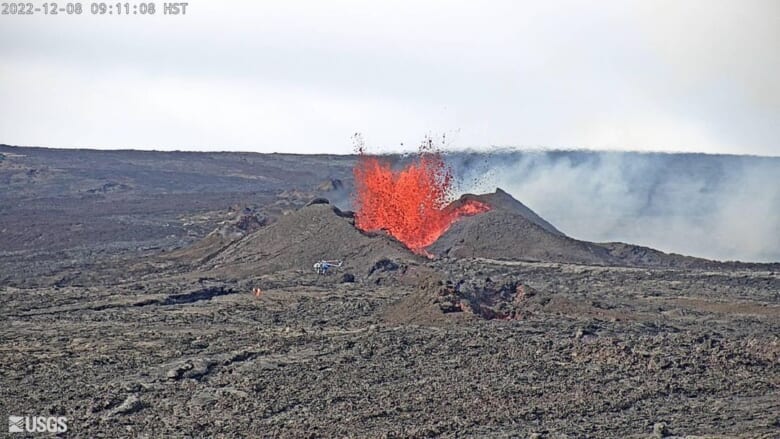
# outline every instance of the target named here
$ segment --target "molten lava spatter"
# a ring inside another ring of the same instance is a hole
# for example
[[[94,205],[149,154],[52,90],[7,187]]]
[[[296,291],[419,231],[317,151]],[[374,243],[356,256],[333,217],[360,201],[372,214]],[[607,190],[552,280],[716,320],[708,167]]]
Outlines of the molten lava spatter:
[[[447,206],[451,196],[452,173],[439,153],[433,150],[431,141],[421,146],[420,151],[414,162],[399,170],[393,170],[390,164],[382,161],[378,158],[365,155],[362,148],[358,148],[359,157],[354,170],[356,193],[355,192],[356,226],[363,231],[385,230],[414,252],[423,253],[425,248],[437,240],[460,216],[477,214],[490,210],[486,204],[473,200],[455,205]]]

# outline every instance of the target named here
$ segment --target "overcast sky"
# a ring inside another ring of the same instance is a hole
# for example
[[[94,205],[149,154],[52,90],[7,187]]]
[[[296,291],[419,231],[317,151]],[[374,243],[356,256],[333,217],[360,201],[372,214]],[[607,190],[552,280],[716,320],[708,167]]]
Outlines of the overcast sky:
[[[165,16],[159,12],[154,16],[16,16],[0,15],[0,143],[67,147],[351,153],[350,135],[359,130],[374,150],[413,147],[426,134],[447,134],[453,148],[500,146],[647,150],[780,155],[780,0],[717,1],[428,1],[195,1],[190,2],[185,16]]]

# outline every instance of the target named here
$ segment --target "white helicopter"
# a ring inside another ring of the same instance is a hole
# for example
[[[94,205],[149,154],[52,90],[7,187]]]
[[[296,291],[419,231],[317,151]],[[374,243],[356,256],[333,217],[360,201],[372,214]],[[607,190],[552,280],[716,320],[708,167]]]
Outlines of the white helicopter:
[[[328,273],[331,268],[337,268],[342,266],[343,261],[339,260],[335,260],[329,261],[325,260],[321,260],[313,265],[314,269],[317,274],[324,275]]]

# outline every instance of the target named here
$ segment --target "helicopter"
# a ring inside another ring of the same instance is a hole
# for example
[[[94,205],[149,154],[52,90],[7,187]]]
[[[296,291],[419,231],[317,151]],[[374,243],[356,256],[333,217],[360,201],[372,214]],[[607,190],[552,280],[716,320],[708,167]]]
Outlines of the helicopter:
[[[331,268],[337,268],[342,266],[343,261],[339,260],[332,260],[330,261],[326,260],[322,260],[316,263],[312,266],[317,274],[324,275],[328,273]]]

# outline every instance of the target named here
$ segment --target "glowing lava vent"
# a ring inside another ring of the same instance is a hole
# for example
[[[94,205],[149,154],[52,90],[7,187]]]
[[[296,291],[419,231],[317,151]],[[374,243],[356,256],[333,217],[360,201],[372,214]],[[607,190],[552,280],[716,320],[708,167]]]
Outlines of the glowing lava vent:
[[[358,138],[357,149],[359,156],[354,169],[356,226],[363,231],[385,230],[416,253],[425,253],[424,248],[435,242],[460,216],[477,214],[490,210],[489,206],[473,199],[463,203],[448,204],[452,199],[452,173],[430,138],[423,142],[415,159],[401,169],[394,170],[390,163],[379,158],[365,154],[363,144]]]

